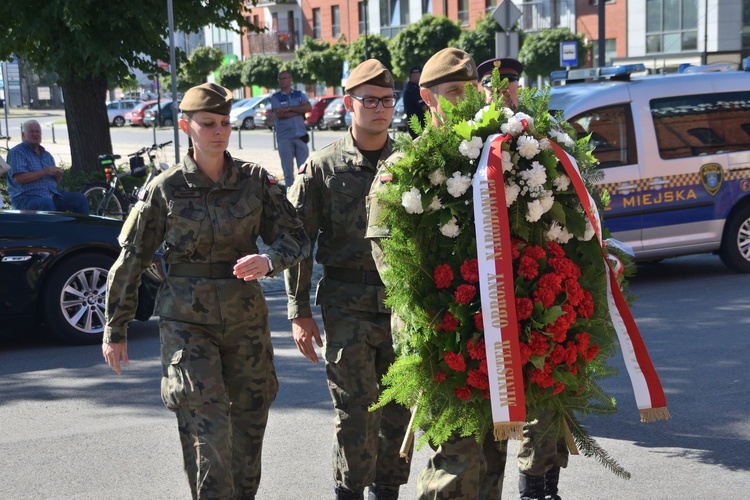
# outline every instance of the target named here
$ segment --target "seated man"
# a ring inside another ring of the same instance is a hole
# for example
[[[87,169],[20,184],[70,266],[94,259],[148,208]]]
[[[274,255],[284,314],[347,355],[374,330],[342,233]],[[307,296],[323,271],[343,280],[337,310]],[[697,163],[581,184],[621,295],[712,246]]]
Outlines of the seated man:
[[[38,122],[34,120],[30,120],[23,123],[21,127],[22,135],[22,143],[10,149],[7,160],[11,167],[10,171],[7,175],[9,193],[12,207],[21,210],[60,211],[71,211],[88,215],[89,211],[88,203],[83,193],[60,191],[58,186],[63,174],[63,170],[56,166],[53,157],[41,145],[41,128]]]

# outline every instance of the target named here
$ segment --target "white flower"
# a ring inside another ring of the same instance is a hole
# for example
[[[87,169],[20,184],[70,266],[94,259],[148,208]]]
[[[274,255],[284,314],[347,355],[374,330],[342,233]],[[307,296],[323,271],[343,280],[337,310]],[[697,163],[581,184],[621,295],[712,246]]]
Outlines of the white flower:
[[[474,119],[475,122],[481,122],[483,118],[483,114],[488,110],[490,106],[488,105],[481,109],[475,114]]]
[[[586,229],[584,233],[583,237],[579,237],[578,239],[582,241],[588,241],[592,239],[595,234],[595,232],[594,228],[588,220],[586,222]]]
[[[509,207],[515,202],[519,194],[520,190],[519,186],[513,183],[510,183],[505,185],[506,206]]]
[[[539,142],[539,146],[542,151],[545,151],[551,148],[550,140],[546,138],[542,138]]]
[[[561,143],[567,147],[574,147],[574,142],[570,136],[562,130],[556,129],[552,129],[549,134],[559,143]]]
[[[519,122],[525,122],[526,124],[524,128],[527,129],[533,127],[534,123],[534,118],[527,114],[521,112],[517,112],[514,116]]]
[[[506,134],[509,133],[514,136],[520,135],[524,130],[523,124],[518,120],[514,117],[510,117],[506,123],[501,126],[501,131]]]
[[[505,116],[506,119],[509,119],[514,116],[515,113],[514,112],[511,108],[505,107],[501,109],[501,113]]]
[[[544,191],[538,199],[540,202],[544,213],[548,212],[552,207],[554,203],[554,198],[551,191]]]
[[[517,143],[517,149],[519,154],[525,158],[530,160],[534,158],[540,151],[539,145],[538,141],[534,138],[527,135],[523,135],[518,138]]]
[[[528,211],[525,218],[529,222],[535,222],[540,219],[544,212],[542,208],[541,202],[539,200],[535,200],[527,203]]]
[[[561,244],[567,243],[573,236],[566,228],[561,226],[555,221],[553,221],[549,230],[547,234],[548,240],[557,242]]]
[[[502,151],[501,158],[502,165],[503,169],[503,172],[510,172],[513,168],[514,167],[511,154],[507,151]]]
[[[530,189],[535,189],[543,186],[547,179],[546,169],[540,162],[536,161],[532,163],[532,168],[527,170],[520,172],[521,177],[525,180]]]
[[[459,152],[463,155],[471,159],[476,159],[480,155],[482,146],[482,141],[480,137],[473,137],[471,141],[463,140],[459,146]]]
[[[450,221],[444,225],[440,227],[440,232],[445,236],[452,238],[456,238],[460,233],[460,229],[457,224],[457,219],[453,216]]]
[[[471,184],[471,175],[464,176],[459,172],[454,172],[451,178],[446,181],[448,191],[453,197],[457,198],[463,195],[468,189]]]
[[[444,183],[447,179],[442,169],[438,169],[427,175],[432,185],[436,186]]]
[[[432,200],[428,208],[429,211],[436,211],[442,208],[442,203],[440,199],[437,195],[435,195]]]
[[[554,185],[557,191],[563,191],[567,190],[570,185],[570,179],[567,175],[563,174],[559,174],[553,181],[553,185]]]
[[[411,188],[410,190],[403,193],[402,196],[402,200],[401,204],[405,207],[407,213],[412,214],[419,214],[423,213],[423,210],[421,200],[421,195],[420,191],[416,188]]]

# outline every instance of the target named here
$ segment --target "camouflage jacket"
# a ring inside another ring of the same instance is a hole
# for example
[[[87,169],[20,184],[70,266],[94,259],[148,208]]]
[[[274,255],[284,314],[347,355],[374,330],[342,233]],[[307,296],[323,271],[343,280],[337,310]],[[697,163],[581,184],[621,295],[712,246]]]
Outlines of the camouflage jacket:
[[[122,342],[126,340],[127,324],[134,318],[141,275],[150,264],[157,248],[164,242],[165,248],[164,260],[168,264],[227,264],[232,267],[241,256],[258,253],[257,239],[259,235],[270,248],[267,252],[273,263],[272,276],[294,264],[310,252],[310,244],[295,211],[276,184],[275,180],[259,165],[234,159],[226,152],[224,174],[216,183],[198,169],[189,152],[180,164],[156,177],[147,187],[144,195],[132,210],[119,236],[122,252],[108,275],[104,342]],[[159,289],[155,313],[166,318],[202,324],[221,324],[247,320],[266,321],[267,310],[247,307],[263,294],[257,281],[246,282],[234,277],[216,278],[188,276],[168,276]]]
[[[350,131],[346,136],[322,149],[308,159],[288,193],[288,197],[295,207],[313,247],[317,238],[318,247],[315,258],[321,265],[361,271],[375,271],[370,242],[365,237],[367,222],[365,200],[377,171],[356,147]],[[383,304],[385,291],[383,286],[349,283],[331,280],[324,277],[317,286],[316,304],[341,306],[363,311],[388,312]],[[285,274],[289,318],[311,317],[310,295],[312,275],[313,257],[311,254],[299,264],[288,269]],[[384,161],[392,152],[392,142],[389,137],[380,157]]]
[[[385,185],[391,181],[392,177],[389,171],[389,167],[397,163],[404,157],[403,153],[399,151],[392,154],[386,161],[381,163],[370,189],[367,199],[367,228],[365,236],[371,243],[371,248],[373,259],[376,265],[378,272],[382,275],[386,268],[381,245],[380,244],[380,239],[389,237],[389,228],[382,224],[382,209],[378,201],[378,194],[383,190]]]

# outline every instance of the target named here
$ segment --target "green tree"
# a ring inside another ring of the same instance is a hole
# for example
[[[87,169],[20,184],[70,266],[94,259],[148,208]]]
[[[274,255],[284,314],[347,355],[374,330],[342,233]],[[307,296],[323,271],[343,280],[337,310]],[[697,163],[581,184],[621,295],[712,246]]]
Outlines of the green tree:
[[[315,76],[307,71],[307,67],[302,59],[298,57],[291,61],[286,62],[282,67],[283,70],[289,71],[292,75],[294,83],[297,83],[307,85],[314,85],[316,82]]]
[[[110,82],[120,82],[136,68],[148,74],[167,74],[156,66],[156,59],[169,60],[167,1],[131,0],[127,2],[108,2],[96,0],[4,0],[0,4],[0,17],[3,21],[3,28],[0,32],[0,60],[7,60],[13,55],[23,58],[41,70],[56,73],[63,92],[71,151],[73,171],[94,171],[98,169],[97,155],[113,151],[104,103]],[[251,31],[258,31],[243,16],[243,4],[234,0],[173,0],[174,29],[191,34],[210,24],[226,30],[245,26]]]
[[[496,48],[496,33],[505,33],[491,16],[485,16],[478,20],[473,30],[463,30],[455,46],[469,53],[474,59],[477,65],[485,61],[496,57],[495,46]],[[519,32],[520,43],[523,43],[525,36],[524,32]]]
[[[348,60],[351,69],[352,69],[367,59],[377,59],[390,70],[392,69],[392,59],[388,43],[388,39],[379,34],[371,34],[366,37],[362,36],[359,37],[349,44],[346,60]],[[367,49],[367,57],[365,57],[365,44]]]
[[[301,61],[300,65],[304,75],[311,77],[313,83],[320,82],[332,87],[340,85],[344,59],[345,61],[348,45],[339,40],[335,45],[323,40],[316,40],[305,35],[303,43],[297,52],[297,56]],[[297,77],[293,74],[296,82],[302,82]]]
[[[557,28],[543,31],[536,35],[527,36],[519,53],[519,58],[525,65],[524,73],[531,78],[535,78],[540,75],[548,78],[551,72],[560,69],[560,42],[567,41],[576,41],[578,45],[579,60],[586,60],[586,54],[590,47],[585,44],[583,35],[572,33],[568,28]]]
[[[242,79],[243,70],[245,65],[245,61],[237,61],[220,66],[218,70],[218,83],[223,86],[232,89],[237,89],[244,86]]]
[[[178,75],[177,82],[178,90],[183,92],[194,86],[207,82],[207,75],[218,69],[221,65],[224,55],[223,51],[215,47],[202,46],[195,49],[190,55],[187,61],[181,65]]]
[[[405,79],[410,68],[415,65],[423,65],[434,54],[440,50],[453,45],[452,42],[458,39],[461,34],[461,29],[458,23],[454,22],[443,16],[425,15],[417,22],[408,26],[397,34],[391,42],[391,50],[394,77],[398,79]]]
[[[270,88],[278,88],[278,74],[281,70],[282,62],[277,56],[262,56],[254,56],[246,60],[242,72],[242,83],[249,87],[255,85]]]

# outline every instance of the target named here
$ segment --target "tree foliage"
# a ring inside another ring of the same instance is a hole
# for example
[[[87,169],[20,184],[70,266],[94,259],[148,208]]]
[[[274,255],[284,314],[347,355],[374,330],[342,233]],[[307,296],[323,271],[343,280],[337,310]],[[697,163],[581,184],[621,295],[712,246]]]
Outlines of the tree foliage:
[[[397,34],[391,43],[391,50],[394,78],[405,79],[410,68],[415,65],[423,65],[434,54],[440,50],[452,45],[452,42],[458,39],[462,31],[459,24],[443,16],[425,15],[417,22],[408,26]]]
[[[568,28],[557,28],[543,31],[536,35],[529,36],[524,42],[519,53],[519,58],[525,65],[524,73],[528,76],[534,78],[538,76],[548,77],[552,71],[561,69],[560,64],[560,42],[567,41],[576,41],[578,45],[579,60],[585,60],[585,55],[589,48],[584,42],[584,35],[572,33]]]
[[[221,65],[224,55],[223,51],[215,47],[202,46],[195,49],[190,55],[187,61],[181,65],[178,75],[178,90],[183,92],[194,86],[207,82],[207,75],[218,69]]]
[[[323,40],[316,40],[305,35],[303,43],[297,52],[297,58],[301,60],[301,65],[302,73],[312,78],[312,82],[322,82],[327,86],[335,87],[340,84],[342,74],[343,62],[347,56],[348,45],[341,40],[334,44],[328,42]],[[294,73],[295,81],[301,82]]]
[[[0,60],[7,60],[12,54],[31,63],[40,70],[56,73],[64,96],[73,170],[92,171],[98,169],[97,155],[111,152],[112,148],[104,102],[110,82],[120,82],[136,68],[153,75],[166,74],[156,66],[157,59],[169,61],[167,2],[154,2],[150,0],[130,0],[126,2],[104,2],[100,0],[3,0],[0,4],[0,17],[3,21],[3,28],[0,32]],[[173,0],[174,29],[191,34],[212,23],[219,28],[236,30],[238,26],[257,31],[243,16],[242,4],[234,0]],[[180,62],[184,60],[184,54],[178,53]]]
[[[282,62],[277,56],[254,56],[246,60],[242,72],[242,83],[249,87],[255,85],[270,88],[274,88],[278,87],[278,75],[281,70]]]
[[[230,89],[237,89],[244,86],[242,78],[243,70],[245,65],[245,61],[236,61],[229,64],[222,65],[218,70],[218,79],[217,83]]]
[[[455,46],[460,49],[464,50],[472,56],[477,64],[496,57],[495,46],[496,48],[496,33],[504,34],[503,30],[497,23],[492,16],[484,16],[478,20],[473,30],[463,30]],[[525,36],[524,32],[519,32],[520,44],[523,44]]]
[[[371,34],[366,37],[362,36],[359,37],[349,44],[346,59],[349,63],[351,69],[368,59],[377,59],[390,70],[392,69],[392,59],[388,43],[388,39],[379,34]],[[367,53],[365,57],[365,46]]]

